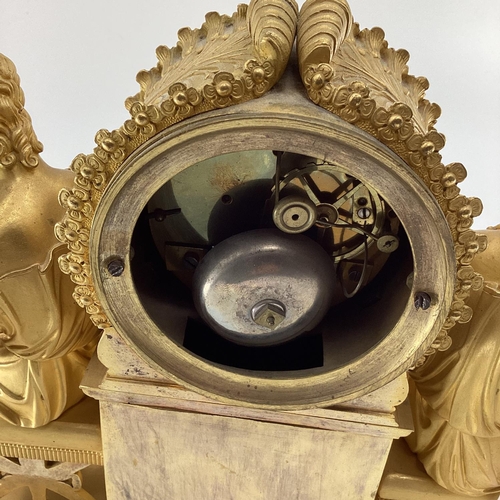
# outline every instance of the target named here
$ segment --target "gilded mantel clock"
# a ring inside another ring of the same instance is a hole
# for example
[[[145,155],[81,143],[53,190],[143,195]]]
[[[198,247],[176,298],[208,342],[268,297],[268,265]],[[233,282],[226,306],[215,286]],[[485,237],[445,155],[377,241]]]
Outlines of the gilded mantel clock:
[[[409,74],[407,51],[390,49],[381,28],[361,29],[354,21],[346,0],[307,0],[300,10],[294,0],[253,0],[230,17],[209,12],[201,29],[182,29],[175,48],[158,47],[156,67],[138,74],[140,92],[125,102],[131,117],[117,130],[98,130],[94,152],[76,156],[71,166],[75,182],[58,193],[62,220],[54,226],[56,240],[45,246],[63,274],[56,277],[72,287],[71,297],[104,334],[83,385],[87,393],[100,399],[105,449],[109,445],[107,472],[114,487],[128,481],[113,474],[120,461],[113,448],[113,426],[139,423],[129,415],[120,422],[120,411],[173,406],[170,390],[184,391],[191,412],[193,401],[250,419],[290,414],[319,418],[355,402],[372,420],[374,411],[392,415],[397,402],[389,398],[381,408],[368,399],[410,372],[414,416],[418,424],[434,410],[447,426],[450,422],[434,399],[435,382],[448,392],[443,366],[455,369],[468,352],[460,339],[493,329],[470,323],[474,305],[496,318],[496,305],[480,302],[497,294],[494,284],[485,285],[478,269],[491,281],[487,257],[472,260],[486,248],[486,235],[471,230],[473,219],[482,212],[481,200],[460,193],[467,172],[461,163],[444,164],[440,153],[446,142],[436,125],[441,108],[425,99],[428,80]],[[442,473],[442,457],[429,456],[429,436],[417,429],[413,446],[440,484],[458,492],[487,492],[496,486],[494,460],[486,459],[491,470],[477,484],[465,474],[458,482]],[[8,179],[13,167],[45,171],[38,158],[39,145],[31,129],[23,143],[13,132],[0,145],[1,175]],[[86,323],[61,349],[68,374],[77,363],[80,371],[95,348],[95,329]],[[22,358],[15,314],[0,301],[1,348]],[[11,61],[0,59],[0,68],[15,84],[20,113],[25,113],[18,79]],[[73,403],[63,399],[42,420],[24,421],[34,427],[54,418]],[[0,280],[0,299],[16,290],[12,268]],[[383,464],[395,433],[377,455]],[[142,387],[125,398],[122,383]],[[491,431],[498,419],[491,413],[484,425]],[[6,418],[14,422],[15,406],[6,406]],[[491,356],[491,369],[497,379],[498,360]],[[100,372],[102,382],[87,382]],[[0,80],[0,106],[5,94]],[[495,351],[489,338],[488,356]],[[485,449],[477,439],[471,446]]]
[[[224,401],[280,408],[330,404],[371,392],[420,362],[430,348],[447,348],[449,328],[470,316],[461,296],[454,296],[457,276],[454,246],[459,257],[458,283],[481,244],[469,227],[481,208],[480,200],[464,198],[456,184],[466,176],[461,164],[443,165],[439,152],[445,139],[434,127],[441,110],[423,97],[427,81],[408,75],[406,51],[389,49],[381,29],[359,30],[345,2],[305,2],[300,17],[293,1],[267,3],[253,2],[230,18],[211,13],[201,30],[181,30],[179,44],[174,49],[158,48],[158,67],[139,73],[140,93],[126,101],[132,117],[118,131],[100,130],[94,154],[77,156],[72,166],[76,176],[75,187],[59,195],[68,215],[55,231],[71,250],[59,263],[76,284],[75,297],[101,329],[113,325],[139,355],[167,377]]]

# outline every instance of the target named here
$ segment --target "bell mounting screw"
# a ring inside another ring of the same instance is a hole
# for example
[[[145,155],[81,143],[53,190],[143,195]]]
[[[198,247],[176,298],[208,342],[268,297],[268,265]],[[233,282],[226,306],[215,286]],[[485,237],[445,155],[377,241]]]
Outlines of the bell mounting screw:
[[[110,275],[114,277],[118,277],[122,275],[124,271],[125,267],[123,260],[119,258],[115,258],[108,263],[107,268],[108,271]]]
[[[431,305],[431,299],[430,295],[424,292],[417,292],[414,301],[415,307],[418,311],[420,309],[425,310],[429,309]]]

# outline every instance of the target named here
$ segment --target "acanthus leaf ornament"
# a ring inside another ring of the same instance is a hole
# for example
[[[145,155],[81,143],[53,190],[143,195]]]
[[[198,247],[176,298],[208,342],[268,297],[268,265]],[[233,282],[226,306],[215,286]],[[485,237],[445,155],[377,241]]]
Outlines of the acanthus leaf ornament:
[[[295,35],[298,12],[296,3],[290,0],[270,2],[255,0],[248,6],[240,6],[232,17],[211,13],[207,15],[205,24],[198,30],[183,29],[179,33],[179,44],[174,48],[158,47],[158,65],[152,70],[139,72],[140,93],[125,102],[132,116],[118,131],[100,130],[96,137],[97,146],[93,154],[77,156],[71,167],[76,174],[76,187],[70,192],[61,193],[60,201],[67,210],[67,217],[86,229],[90,228],[94,211],[102,191],[126,158],[138,147],[157,133],[186,118],[209,110],[218,109],[261,96],[279,80],[286,66]],[[440,153],[445,144],[445,137],[433,128],[441,112],[439,106],[424,99],[429,84],[425,78],[409,75],[407,63],[410,57],[407,51],[389,48],[382,29],[362,30],[353,21],[348,5],[344,0],[306,1],[299,16],[297,48],[302,79],[312,101],[371,134],[401,157],[425,182],[435,196],[448,219],[455,240],[459,272],[462,265],[469,265],[475,252],[485,248],[482,240],[475,245],[462,242],[464,232],[469,237],[473,218],[481,212],[480,200],[464,201],[457,184],[465,178],[465,168],[457,163],[444,167]],[[83,233],[78,245],[59,229],[58,237],[83,255],[84,261],[88,262]],[[106,318],[97,301],[92,306],[94,320]],[[94,296],[92,278],[88,275],[89,296]]]
[[[468,296],[463,269],[471,263],[475,254],[486,249],[486,239],[470,230],[473,220],[483,211],[480,199],[463,197],[457,185],[467,177],[465,167],[458,162],[444,167],[440,152],[445,144],[445,137],[434,128],[441,113],[440,107],[424,98],[429,85],[427,78],[409,75],[407,64],[410,56],[407,51],[390,49],[381,28],[360,30],[358,24],[352,24],[352,18],[344,0],[330,0],[323,2],[305,2],[300,14],[297,45],[301,75],[309,97],[315,103],[371,134],[401,157],[424,182],[436,198],[448,220],[455,243],[457,259],[457,296],[444,329],[416,366],[421,366],[426,358],[437,350],[444,350],[452,344],[446,333],[457,322],[468,322],[473,314],[464,301]],[[319,5],[329,5],[329,13],[321,13]],[[322,20],[315,24],[310,21],[314,18]],[[324,43],[327,33],[331,42]]]
[[[252,0],[249,6],[240,5],[236,13],[230,17],[213,12],[208,14],[202,28],[193,30],[186,28],[179,31],[179,42],[175,48],[160,46],[156,52],[159,64],[148,71],[141,71],[137,77],[141,92],[126,100],[126,106],[132,116],[117,131],[99,130],[95,139],[97,145],[92,154],[77,156],[70,167],[75,174],[75,188],[61,191],[59,199],[66,212],[65,218],[56,228],[56,238],[69,246],[70,253],[58,259],[61,268],[77,285],[74,295],[75,301],[89,313],[94,324],[103,329],[111,326],[96,296],[89,265],[88,234],[101,194],[127,157],[145,142],[159,132],[191,116],[250,100],[263,95],[280,79],[287,65],[296,33],[298,9],[295,0]]]

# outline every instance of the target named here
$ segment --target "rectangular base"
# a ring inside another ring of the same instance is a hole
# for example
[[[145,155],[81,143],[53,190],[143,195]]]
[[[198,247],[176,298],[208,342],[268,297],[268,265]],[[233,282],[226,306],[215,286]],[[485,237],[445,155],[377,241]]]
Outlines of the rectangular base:
[[[101,402],[101,414],[108,500],[135,499],[218,500],[222,499],[245,500],[280,500],[284,499],[317,500],[359,500],[375,498],[392,439],[328,430],[301,427],[236,418],[122,404]]]
[[[94,356],[82,384],[84,392],[100,401],[103,449],[108,500],[195,500],[293,500],[366,500],[375,498],[392,441],[412,431],[410,411],[403,402],[407,393],[407,379],[402,376],[378,390],[355,400],[328,408],[281,411],[222,403],[194,392],[156,374],[142,362],[110,331],[101,341],[99,352],[112,368],[106,367]]]

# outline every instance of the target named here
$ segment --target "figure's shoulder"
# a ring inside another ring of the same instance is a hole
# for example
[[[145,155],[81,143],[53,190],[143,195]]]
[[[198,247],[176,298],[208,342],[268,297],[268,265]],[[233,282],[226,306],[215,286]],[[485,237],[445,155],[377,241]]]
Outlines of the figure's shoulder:
[[[19,170],[12,170],[12,179],[0,187],[0,201],[2,209],[0,220],[0,247],[2,251],[2,258],[0,262],[0,276],[35,265],[43,265],[49,253],[58,243],[54,233],[54,226],[64,217],[64,210],[60,205],[58,199],[58,192],[64,188],[71,188],[73,180],[73,173],[69,171],[58,170],[49,167],[41,162],[39,166],[31,171]]]
[[[472,264],[475,271],[481,274],[486,282],[500,284],[500,225],[488,228],[487,230],[478,231],[478,233],[486,235],[488,241],[488,245],[485,251],[477,255]]]

